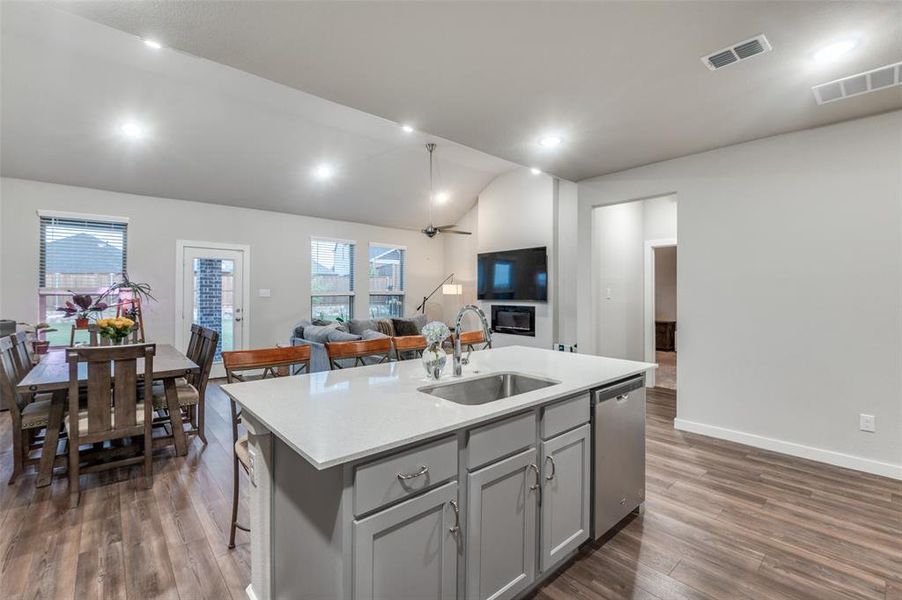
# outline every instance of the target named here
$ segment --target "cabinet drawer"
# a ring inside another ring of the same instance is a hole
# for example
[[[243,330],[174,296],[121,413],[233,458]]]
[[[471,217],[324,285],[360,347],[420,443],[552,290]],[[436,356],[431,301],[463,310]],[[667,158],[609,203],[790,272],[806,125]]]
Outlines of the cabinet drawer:
[[[361,515],[397,500],[415,495],[425,490],[456,477],[458,469],[458,450],[456,437],[452,436],[368,463],[356,467],[354,479],[354,515]]]
[[[542,439],[548,439],[588,422],[590,418],[590,404],[589,393],[559,402],[543,409],[541,432]]]
[[[469,469],[474,469],[493,461],[534,445],[536,441],[535,413],[529,412],[469,431],[468,440],[467,465]]]

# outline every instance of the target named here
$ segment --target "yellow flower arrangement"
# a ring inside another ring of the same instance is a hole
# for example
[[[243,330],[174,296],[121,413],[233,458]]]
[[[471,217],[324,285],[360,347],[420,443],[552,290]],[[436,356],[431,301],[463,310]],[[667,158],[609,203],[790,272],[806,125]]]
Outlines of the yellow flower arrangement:
[[[109,338],[117,343],[128,336],[133,330],[135,323],[133,320],[125,317],[117,317],[113,318],[106,318],[98,319],[95,323],[101,336]]]

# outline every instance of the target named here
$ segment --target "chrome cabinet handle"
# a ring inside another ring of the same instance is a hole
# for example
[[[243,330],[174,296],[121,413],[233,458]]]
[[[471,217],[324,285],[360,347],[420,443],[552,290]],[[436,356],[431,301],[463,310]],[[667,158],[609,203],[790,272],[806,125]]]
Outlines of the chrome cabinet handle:
[[[459,506],[456,500],[450,500],[449,502],[455,515],[455,521],[454,526],[449,528],[450,533],[456,533],[460,531],[460,515]]]
[[[535,490],[539,488],[540,473],[538,468],[536,464],[529,464],[529,468],[535,470],[535,479],[536,483],[528,488],[531,490]]]
[[[397,473],[398,479],[403,480],[408,480],[416,478],[424,475],[428,473],[429,467],[423,464],[416,473]]]
[[[554,479],[556,472],[556,464],[552,456],[548,455],[550,456],[546,456],[545,461],[551,461],[552,470],[550,475],[546,475],[545,480],[550,481]]]

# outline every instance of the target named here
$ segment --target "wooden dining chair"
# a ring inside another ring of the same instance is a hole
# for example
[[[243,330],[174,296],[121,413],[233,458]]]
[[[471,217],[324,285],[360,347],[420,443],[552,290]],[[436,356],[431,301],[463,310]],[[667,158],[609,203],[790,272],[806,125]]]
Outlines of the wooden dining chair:
[[[427,346],[427,342],[424,336],[420,335],[393,337],[392,342],[395,352],[396,360],[401,361],[421,357]]]
[[[23,331],[12,334],[8,337],[12,338],[14,345],[14,357],[17,367],[23,374],[30,371],[34,364],[27,332]]]
[[[44,437],[38,434],[47,428],[52,406],[52,394],[22,394],[17,391],[18,384],[31,368],[30,362],[24,367],[20,368],[21,350],[19,346],[19,333],[0,338],[0,386],[7,397],[11,399],[9,408],[12,424],[12,446],[13,468],[8,484],[12,484],[23,471],[25,466],[38,463],[42,458],[31,456],[34,452],[40,450],[43,446]]]
[[[380,364],[391,360],[392,344],[392,339],[387,337],[378,339],[340,342],[325,342],[325,347],[329,361],[331,370],[376,364]],[[347,364],[349,360],[353,360],[353,364]]]
[[[273,377],[286,376],[291,373],[298,374],[309,373],[311,349],[308,345],[221,352],[228,383],[243,382],[251,379],[262,379]],[[233,493],[229,545],[230,549],[235,547],[235,538],[236,528],[249,531],[247,527],[238,524],[237,517],[239,494],[239,467],[248,473],[250,469],[249,443],[247,434],[239,435],[239,425],[241,421],[240,411],[234,400],[230,398],[233,448]],[[252,377],[248,375],[249,371],[258,372]]]
[[[152,404],[139,399],[139,375],[146,381],[152,381],[155,343],[119,346],[70,348],[66,350],[66,359],[69,369],[69,411],[64,421],[69,439],[69,481],[70,507],[78,506],[80,494],[79,474],[142,463],[146,487],[151,488],[153,484],[152,465]],[[100,462],[82,467],[80,446],[84,444],[96,444],[126,438],[140,439],[141,454]],[[85,408],[80,408],[79,393],[79,367],[82,363],[87,368],[87,391],[85,397]],[[138,372],[137,359],[144,359],[143,370]]]
[[[176,380],[176,391],[180,408],[183,412],[190,426],[184,432],[190,435],[197,435],[205,446],[207,442],[205,435],[205,394],[219,339],[219,333],[214,330],[196,325],[192,325],[192,332],[186,356],[200,367],[198,372]],[[153,386],[153,409],[164,416],[154,421],[155,426],[172,425],[163,382],[155,382]]]

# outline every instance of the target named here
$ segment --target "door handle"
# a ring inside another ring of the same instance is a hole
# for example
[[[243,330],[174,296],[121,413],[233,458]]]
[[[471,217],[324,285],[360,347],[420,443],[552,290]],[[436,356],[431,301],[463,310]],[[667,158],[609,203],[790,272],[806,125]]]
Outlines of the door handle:
[[[536,483],[528,488],[531,490],[535,490],[539,488],[540,473],[538,468],[536,464],[529,464],[529,468],[535,471],[535,479]]]

